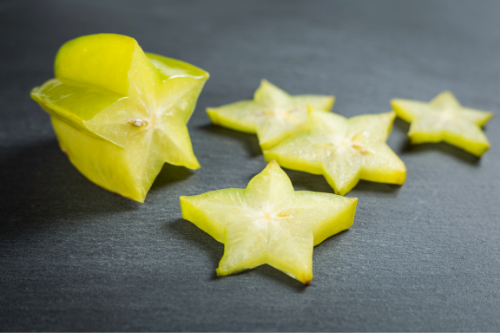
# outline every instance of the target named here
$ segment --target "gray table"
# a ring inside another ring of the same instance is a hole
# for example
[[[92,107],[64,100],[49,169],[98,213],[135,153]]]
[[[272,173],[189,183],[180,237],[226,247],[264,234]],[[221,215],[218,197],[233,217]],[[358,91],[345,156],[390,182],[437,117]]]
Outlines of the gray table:
[[[212,126],[203,109],[251,97],[263,77],[292,93],[334,94],[338,99],[333,111],[347,116],[388,111],[391,97],[429,100],[442,90],[452,90],[464,105],[497,112],[500,108],[500,1],[467,1],[175,1],[0,1],[0,330],[88,330],[97,331],[218,330],[411,331],[500,330],[500,118],[494,118],[485,131],[493,146],[480,160],[447,144],[408,146],[406,135],[409,126],[398,119],[388,142],[407,164],[408,177],[404,187],[362,182],[347,196],[360,198],[353,228],[320,244],[314,251],[314,279],[308,288],[267,265],[232,277],[217,278],[214,273],[224,247],[181,217],[178,197],[229,187],[242,187],[266,166],[255,136]],[[102,32],[114,32],[136,37],[144,50],[188,61],[211,73],[189,126],[195,152],[203,168],[195,172],[166,165],[156,180],[144,204],[135,203],[97,187],[82,176],[59,149],[48,116],[29,97],[30,89],[52,77],[52,64],[59,45],[77,36]],[[296,189],[333,192],[322,177],[287,170]]]

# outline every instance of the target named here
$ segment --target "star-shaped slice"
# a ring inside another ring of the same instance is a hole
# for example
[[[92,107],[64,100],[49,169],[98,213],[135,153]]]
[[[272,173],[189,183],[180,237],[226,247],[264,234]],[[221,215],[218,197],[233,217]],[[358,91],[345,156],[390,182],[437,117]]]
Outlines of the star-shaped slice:
[[[410,129],[408,134],[411,143],[416,144],[431,142],[439,142],[443,141],[456,146],[479,157],[489,149],[490,145],[486,137],[481,129],[493,116],[492,112],[477,110],[461,106],[458,101],[451,92],[447,91],[441,93],[428,103],[424,102],[402,99],[395,99],[390,102],[398,117],[406,121],[411,123]]]
[[[305,95],[291,96],[286,92],[265,80],[263,80],[260,86],[255,93],[253,100],[245,100],[215,108],[208,108],[207,112],[213,124],[222,126],[239,131],[250,133],[257,133],[260,145],[262,149],[268,149],[287,138],[306,129],[307,125],[308,111],[307,107],[311,106],[318,110],[328,111],[332,108],[334,101],[334,96],[312,95]]]
[[[312,278],[312,259],[313,247],[332,235],[349,228],[353,223],[357,200],[356,198],[346,198],[332,194],[304,191],[295,191],[289,178],[276,162],[272,161],[263,171],[252,179],[246,189],[226,189],[208,192],[200,195],[180,197],[182,216],[196,225],[220,242],[225,244],[225,251],[216,271],[219,276],[232,274],[264,264],[269,264],[305,284],[309,284]]]
[[[402,185],[406,177],[406,168],[404,164],[392,150],[385,143],[390,132],[395,116],[394,112],[371,115],[362,115],[347,119],[337,114],[311,110],[309,122],[309,130],[296,135],[286,140],[269,150],[263,151],[266,161],[275,160],[283,167],[315,174],[322,174],[337,194],[344,195],[354,187],[360,179]]]
[[[150,187],[165,162],[194,169],[200,167],[194,154],[186,125],[195,107],[198,96],[209,74],[187,63],[153,54],[145,54],[133,38],[110,34],[97,34],[78,38],[63,45],[55,60],[55,78],[32,90],[31,96],[49,113],[62,150],[67,153],[71,162],[89,179],[102,187],[142,203]]]

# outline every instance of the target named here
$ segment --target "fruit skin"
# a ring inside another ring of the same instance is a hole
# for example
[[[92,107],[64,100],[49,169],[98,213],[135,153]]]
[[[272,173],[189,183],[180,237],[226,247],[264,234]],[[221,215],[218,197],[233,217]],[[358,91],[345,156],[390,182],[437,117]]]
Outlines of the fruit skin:
[[[448,91],[444,91],[437,96],[429,103],[411,100],[401,99],[392,99],[391,104],[397,115],[404,120],[411,123],[410,130],[408,136],[411,144],[432,143],[443,141],[460,148],[478,157],[482,156],[490,147],[489,142],[481,129],[494,115],[492,112],[477,110],[461,106],[452,93]]]
[[[139,202],[143,202],[154,180],[165,162],[194,169],[200,167],[194,155],[186,125],[195,107],[198,96],[208,78],[208,73],[184,62],[144,52],[132,37],[109,34],[100,34],[80,37],[64,44],[56,56],[55,67],[55,78],[32,90],[31,96],[50,115],[61,148],[68,156],[73,165],[90,180],[103,188]],[[131,123],[135,118],[150,119],[150,124],[136,128]]]
[[[246,189],[226,189],[213,191],[194,196],[180,196],[180,202],[183,218],[190,221],[209,234],[216,240],[225,244],[225,252],[216,271],[218,276],[229,275],[264,264],[268,264],[309,286],[312,276],[312,248],[329,237],[352,226],[358,198],[344,198],[333,194],[304,191],[294,191],[290,179],[274,160],[263,171],[252,179]]]
[[[207,108],[207,113],[213,124],[248,133],[257,134],[260,145],[263,150],[271,148],[280,142],[294,134],[298,133],[307,129],[307,107],[311,106],[318,110],[327,111],[331,110],[335,100],[335,96],[313,95],[302,95],[292,96],[283,90],[277,87],[266,80],[262,80],[261,84],[255,93],[253,100],[245,100],[217,107]]]
[[[337,114],[317,111],[310,108],[309,130],[293,136],[269,150],[264,150],[264,157],[266,161],[276,160],[282,167],[324,176],[337,195],[345,195],[362,179],[370,181],[402,185],[406,178],[406,168],[404,164],[399,158],[385,143],[392,127],[395,116],[394,112],[370,115],[361,115],[348,119]]]

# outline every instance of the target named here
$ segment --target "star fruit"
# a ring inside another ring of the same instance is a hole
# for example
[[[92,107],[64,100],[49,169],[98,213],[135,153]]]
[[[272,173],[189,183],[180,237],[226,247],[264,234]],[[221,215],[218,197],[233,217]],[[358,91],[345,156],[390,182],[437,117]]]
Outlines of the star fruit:
[[[402,185],[406,177],[406,167],[396,154],[385,143],[390,132],[395,116],[394,112],[371,115],[360,115],[348,119],[337,114],[311,110],[308,130],[291,137],[269,150],[263,151],[266,161],[276,160],[280,165],[287,168],[324,176],[337,195],[345,195],[362,179],[371,181]]]
[[[219,276],[232,274],[264,264],[268,264],[305,284],[309,284],[313,276],[312,269],[312,255],[314,247],[329,237],[352,226],[357,203],[357,198],[346,198],[332,194],[306,191],[295,191],[289,178],[276,162],[272,161],[264,170],[250,181],[246,189],[222,189],[194,196],[181,196],[180,201],[183,218],[190,221],[209,234],[218,241],[225,244],[224,254],[216,271]]]
[[[493,113],[469,108],[463,107],[451,92],[447,91],[441,93],[428,103],[424,102],[402,99],[392,99],[391,104],[399,117],[406,121],[411,123],[410,129],[408,135],[412,144],[417,144],[429,142],[439,142],[443,141],[460,148],[479,157],[489,149],[490,145],[481,128],[493,117]]]
[[[310,105],[319,110],[328,111],[332,108],[334,101],[334,96],[312,95],[303,95],[291,96],[286,92],[265,80],[262,80],[261,84],[255,93],[253,100],[245,100],[215,108],[207,108],[207,112],[213,124],[248,133],[257,133],[260,145],[262,149],[268,149],[287,138],[306,129],[308,115],[307,106]]]
[[[32,90],[31,95],[50,116],[61,148],[67,155],[76,168],[90,180],[104,188],[136,201],[143,202],[150,187],[165,162],[194,169],[199,168],[199,164],[194,154],[186,125],[195,107],[198,96],[209,76],[207,72],[178,60],[144,52],[134,39],[126,36],[110,34],[99,34],[81,37],[65,43],[58,52],[55,62],[55,78]]]

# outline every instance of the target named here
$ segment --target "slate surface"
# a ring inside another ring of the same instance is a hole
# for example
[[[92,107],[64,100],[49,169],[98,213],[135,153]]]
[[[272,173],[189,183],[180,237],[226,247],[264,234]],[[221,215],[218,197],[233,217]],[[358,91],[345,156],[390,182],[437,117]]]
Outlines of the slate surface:
[[[0,330],[97,331],[219,330],[356,331],[500,331],[500,119],[495,117],[485,129],[493,147],[479,160],[446,144],[409,146],[406,139],[407,123],[397,120],[388,142],[407,164],[408,178],[404,187],[362,182],[347,196],[360,198],[353,228],[326,241],[314,250],[314,279],[308,288],[276,270],[266,266],[226,278],[216,278],[214,272],[224,247],[182,218],[177,197],[230,187],[242,187],[266,166],[255,137],[212,126],[203,109],[251,97],[263,77],[293,94],[312,93],[337,95],[334,111],[347,116],[388,111],[391,97],[429,100],[442,90],[451,89],[464,105],[497,112],[500,108],[500,1],[170,1],[0,1],[0,213]],[[145,50],[188,61],[212,73],[189,125],[195,152],[203,167],[196,172],[165,165],[143,205],[138,204],[101,189],[80,175],[59,150],[48,116],[29,97],[30,89],[52,77],[53,58],[59,46],[77,36],[102,32],[119,33],[135,37]],[[296,189],[333,192],[322,177],[287,170]]]

